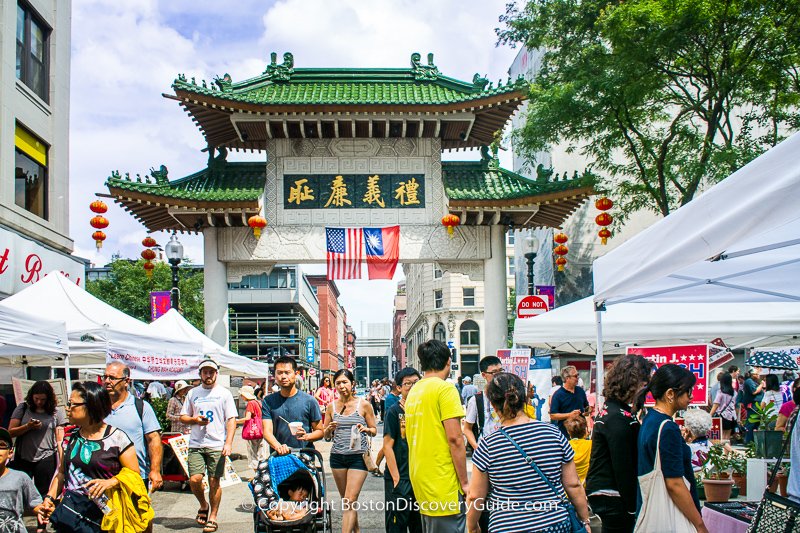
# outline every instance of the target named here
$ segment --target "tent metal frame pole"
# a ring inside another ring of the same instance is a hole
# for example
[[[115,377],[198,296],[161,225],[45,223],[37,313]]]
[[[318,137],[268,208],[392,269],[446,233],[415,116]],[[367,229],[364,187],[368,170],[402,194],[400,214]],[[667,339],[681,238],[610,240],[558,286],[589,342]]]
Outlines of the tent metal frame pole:
[[[597,340],[596,355],[596,400],[595,413],[599,413],[604,404],[604,399],[602,395],[604,379],[604,367],[603,344],[602,321],[602,313],[605,309],[605,305],[595,303],[595,309]]]
[[[70,372],[69,353],[66,353],[64,359],[65,379],[67,396],[69,396],[71,389],[71,379]]]

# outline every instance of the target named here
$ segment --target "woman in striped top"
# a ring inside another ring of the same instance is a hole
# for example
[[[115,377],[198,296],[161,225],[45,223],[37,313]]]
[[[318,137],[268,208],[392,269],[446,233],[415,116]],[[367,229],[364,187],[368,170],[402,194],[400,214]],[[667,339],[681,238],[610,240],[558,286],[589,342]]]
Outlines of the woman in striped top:
[[[347,503],[353,504],[357,501],[362,487],[367,476],[367,467],[364,460],[364,454],[368,449],[367,436],[375,436],[377,432],[374,410],[370,404],[362,399],[354,396],[355,379],[351,371],[343,368],[334,374],[334,385],[340,397],[327,406],[325,419],[324,434],[327,440],[333,439],[330,457],[330,466],[338,490],[343,500],[342,533],[359,532],[358,519],[356,509],[348,508]]]
[[[482,439],[472,457],[474,467],[469,487],[467,525],[469,533],[479,532],[478,521],[484,505],[489,511],[489,532],[496,533],[528,531],[547,532],[571,532],[570,523],[563,499],[569,498],[589,533],[589,515],[586,497],[578,476],[573,458],[574,453],[567,440],[555,425],[531,420],[525,413],[526,394],[524,382],[513,373],[496,374],[487,387],[486,394],[496,413],[500,415],[500,429]],[[549,486],[526,461],[510,439],[514,440],[549,480],[557,494]],[[492,488],[488,501],[484,501],[490,484]]]

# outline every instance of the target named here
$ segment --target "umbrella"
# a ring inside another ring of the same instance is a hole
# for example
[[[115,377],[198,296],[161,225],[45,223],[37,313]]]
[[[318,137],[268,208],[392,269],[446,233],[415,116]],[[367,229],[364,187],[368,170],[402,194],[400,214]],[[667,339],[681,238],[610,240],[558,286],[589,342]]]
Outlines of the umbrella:
[[[795,356],[790,353],[790,350],[782,349],[759,348],[755,350],[747,361],[747,366],[756,367],[789,370],[796,370],[800,369],[797,363]]]

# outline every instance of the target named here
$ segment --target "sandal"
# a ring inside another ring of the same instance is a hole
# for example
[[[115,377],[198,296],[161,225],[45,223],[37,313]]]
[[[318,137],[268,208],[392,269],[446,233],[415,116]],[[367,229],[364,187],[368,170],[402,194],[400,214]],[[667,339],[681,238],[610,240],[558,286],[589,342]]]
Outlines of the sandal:
[[[218,524],[214,521],[207,521],[203,529],[203,533],[211,533],[216,532],[218,528]]]
[[[209,509],[200,509],[197,513],[195,520],[197,524],[205,526],[207,524],[207,520],[209,511]]]

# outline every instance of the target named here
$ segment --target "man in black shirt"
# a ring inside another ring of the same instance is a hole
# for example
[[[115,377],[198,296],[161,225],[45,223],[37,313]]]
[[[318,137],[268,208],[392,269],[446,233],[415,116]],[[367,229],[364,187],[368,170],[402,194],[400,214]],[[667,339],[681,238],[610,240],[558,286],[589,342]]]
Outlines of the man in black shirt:
[[[564,421],[570,418],[575,418],[582,415],[583,417],[589,406],[588,400],[584,390],[578,386],[579,377],[576,367],[571,365],[565,367],[561,370],[561,374],[563,381],[563,386],[554,393],[551,400],[550,413],[550,417],[551,421],[557,423],[559,428],[568,440],[570,438],[564,426]]]
[[[414,533],[422,530],[421,517],[416,505],[408,469],[409,458],[408,445],[405,433],[405,401],[411,389],[422,376],[415,369],[408,367],[399,371],[395,377],[395,383],[400,387],[401,395],[399,402],[392,406],[384,416],[383,452],[386,460],[385,479],[385,516],[387,533]]]

